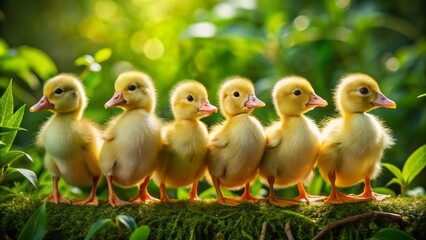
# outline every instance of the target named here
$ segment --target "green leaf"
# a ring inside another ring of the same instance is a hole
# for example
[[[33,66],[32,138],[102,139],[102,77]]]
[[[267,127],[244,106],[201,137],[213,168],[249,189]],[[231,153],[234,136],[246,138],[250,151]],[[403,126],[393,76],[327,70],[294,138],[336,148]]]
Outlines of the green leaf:
[[[28,156],[27,154],[21,151],[9,151],[9,152],[2,154],[0,154],[0,167],[4,167],[9,165],[13,163],[15,161],[23,156],[27,155]]]
[[[382,166],[386,168],[393,173],[396,178],[398,178],[402,183],[404,180],[403,175],[400,169],[394,165],[389,163],[382,163]]]
[[[134,219],[131,217],[127,215],[118,215],[116,218],[122,223],[129,229],[133,232],[137,227],[137,225]]]
[[[5,124],[1,124],[10,127],[19,127],[23,117],[25,109],[25,105],[23,105],[8,119],[5,120]],[[8,133],[0,136],[0,141],[4,142],[7,145],[1,146],[0,147],[0,153],[3,153],[8,152],[14,140],[17,133],[17,131],[12,131]]]
[[[28,221],[23,228],[19,235],[18,240],[25,240],[29,239],[36,240],[41,240],[44,236],[46,232],[47,221],[46,208],[46,202],[44,202],[32,215]]]
[[[45,53],[37,48],[33,48],[28,46],[22,46],[18,48],[18,50],[21,56],[25,59],[32,70],[39,76],[44,79],[47,79],[56,74],[58,70],[52,59]]]
[[[0,56],[4,56],[7,52],[8,50],[8,46],[6,42],[2,39],[0,37]]]
[[[82,56],[77,58],[74,63],[75,63],[76,66],[89,66],[94,62],[94,58],[90,55],[84,55]]]
[[[403,168],[402,175],[407,185],[411,183],[411,182],[422,170],[426,165],[426,145],[423,145],[414,151],[408,158]]]
[[[395,178],[391,179],[386,185],[386,187],[387,187],[393,184],[397,184],[401,186],[402,188],[404,185],[404,183],[399,180],[401,179]]]
[[[98,221],[91,226],[86,236],[85,235],[85,240],[88,240],[92,238],[95,234],[97,232],[106,224],[113,221],[110,220],[112,219],[102,219]]]
[[[112,50],[109,48],[103,48],[96,52],[95,57],[96,62],[100,63],[104,62],[110,58],[112,54]]]
[[[401,231],[397,229],[389,228],[384,228],[375,233],[375,235],[369,239],[378,240],[413,240],[416,238],[414,238],[405,232]]]
[[[177,199],[182,200],[187,199],[189,195],[189,193],[187,189],[183,188],[178,188],[177,191]]]
[[[18,127],[14,127],[0,126],[0,135],[4,135],[8,133],[8,132],[15,131],[23,130],[26,131],[26,129]]]
[[[31,182],[34,187],[37,188],[38,186],[38,180],[36,174],[32,171],[27,169],[21,168],[9,168],[9,170],[13,170],[13,169],[19,172],[20,173]]]
[[[426,95],[426,93],[422,94],[418,96],[416,97],[418,98],[425,97]]]
[[[150,230],[149,226],[145,225],[139,227],[134,231],[133,232],[130,237],[130,240],[146,240],[148,239],[150,234]]]
[[[4,126],[5,125],[4,123],[12,116],[14,107],[13,104],[12,84],[12,81],[10,81],[8,86],[6,90],[0,99],[0,125]]]
[[[397,196],[396,195],[395,192],[388,188],[383,187],[379,187],[377,188],[373,188],[373,191],[376,193],[390,195],[393,197]]]

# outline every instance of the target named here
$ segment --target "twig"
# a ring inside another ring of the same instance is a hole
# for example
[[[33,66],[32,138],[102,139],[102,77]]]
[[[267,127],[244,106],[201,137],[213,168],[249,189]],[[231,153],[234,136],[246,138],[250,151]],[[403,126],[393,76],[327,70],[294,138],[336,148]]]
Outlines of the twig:
[[[266,234],[267,222],[265,222],[267,221],[263,222],[261,232],[260,240],[265,240],[266,236]]]
[[[290,240],[294,240],[294,238],[290,227],[290,223],[286,223],[285,228],[285,232],[287,236],[288,239]]]
[[[325,234],[334,228],[349,223],[354,222],[368,218],[375,217],[383,217],[392,219],[402,221],[402,219],[401,215],[385,212],[373,211],[371,212],[365,213],[348,217],[331,223],[327,224],[324,229],[317,234],[313,239],[313,240],[317,240],[323,238]]]

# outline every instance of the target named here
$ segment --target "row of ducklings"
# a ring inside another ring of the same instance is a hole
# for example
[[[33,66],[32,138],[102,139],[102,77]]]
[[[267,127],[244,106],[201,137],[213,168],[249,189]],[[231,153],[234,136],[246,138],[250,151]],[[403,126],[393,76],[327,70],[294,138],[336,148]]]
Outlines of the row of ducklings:
[[[46,201],[72,203],[58,192],[58,181],[61,176],[68,184],[79,186],[92,185],[92,191],[87,199],[71,201],[77,204],[98,204],[96,197],[96,187],[101,174],[106,177],[109,191],[109,203],[114,206],[130,203],[118,198],[114,192],[113,184],[123,187],[139,186],[139,193],[129,201],[158,201],[147,192],[147,186],[151,176],[159,186],[162,202],[170,201],[166,192],[166,187],[179,187],[191,185],[189,200],[198,200],[197,191],[198,180],[204,176],[207,168],[209,173],[206,177],[216,190],[219,204],[235,206],[242,200],[261,201],[250,195],[250,183],[258,174],[265,179],[271,190],[266,200],[277,206],[297,205],[299,201],[316,201],[327,197],[309,195],[304,188],[304,183],[308,183],[316,163],[324,179],[330,182],[332,188],[326,203],[341,203],[383,199],[387,196],[372,192],[370,181],[380,172],[380,162],[384,149],[394,144],[389,131],[375,116],[365,113],[377,107],[395,108],[396,104],[382,94],[376,81],[364,74],[350,74],[341,79],[334,97],[340,116],[327,122],[321,134],[315,123],[302,114],[314,108],[326,106],[327,102],[318,96],[308,81],[300,77],[287,77],[277,82],[272,93],[273,102],[280,119],[264,130],[260,122],[249,114],[256,108],[266,105],[256,97],[252,82],[244,78],[236,77],[224,82],[219,91],[220,108],[225,120],[209,132],[200,119],[216,112],[217,108],[209,103],[207,91],[201,83],[192,80],[179,83],[171,93],[170,103],[175,119],[164,126],[155,114],[156,92],[152,80],[143,72],[131,71],[123,73],[116,79],[114,96],[105,104],[105,108],[120,107],[125,111],[109,121],[102,137],[95,124],[82,117],[88,102],[81,81],[69,74],[61,74],[47,81],[44,87],[43,97],[29,111],[34,112],[47,109],[55,113],[42,127],[37,138],[37,144],[45,149],[45,166],[53,176],[53,192]],[[286,187],[297,184],[300,195],[294,199],[280,198],[274,194],[274,187]],[[354,185],[362,181],[366,184],[363,193],[359,195],[345,195],[336,188]],[[224,198],[220,187],[230,189],[245,188],[241,198]]]

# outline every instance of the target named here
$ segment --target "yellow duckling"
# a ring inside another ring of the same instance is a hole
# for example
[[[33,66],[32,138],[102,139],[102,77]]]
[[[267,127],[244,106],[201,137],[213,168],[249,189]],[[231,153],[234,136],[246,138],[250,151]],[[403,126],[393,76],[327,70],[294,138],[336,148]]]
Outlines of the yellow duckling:
[[[289,77],[283,79],[276,83],[273,92],[273,99],[276,111],[280,117],[281,121],[275,123],[266,129],[266,147],[260,167],[260,175],[267,179],[270,189],[268,200],[271,204],[281,206],[298,205],[295,202],[276,197],[274,193],[274,186],[286,187],[297,184],[300,195],[295,200],[308,201],[313,201],[323,199],[325,197],[317,197],[307,194],[303,185],[302,180],[309,181],[320,149],[320,133],[315,123],[310,119],[302,115],[316,107],[323,107],[327,105],[327,102],[315,94],[314,90],[311,85],[306,79],[299,77]]]
[[[124,112],[113,119],[109,123],[104,137],[105,141],[100,154],[100,165],[102,173],[106,176],[109,190],[109,203],[114,206],[126,204],[129,203],[120,199],[114,194],[113,183],[123,187],[129,187],[134,186],[141,182],[138,195],[131,199],[132,202],[138,199],[143,201],[154,200],[148,193],[146,189],[152,174],[155,169],[161,144],[160,128],[161,124],[159,120],[153,112],[155,107],[156,99],[156,92],[153,83],[149,76],[141,72],[133,71],[128,71],[120,75],[115,82],[115,92],[112,98],[105,104],[105,108],[110,108],[116,106],[123,108]]]
[[[58,188],[58,183],[60,176],[69,184],[77,186],[85,186],[92,185],[92,191],[87,199],[74,201],[74,203],[81,204],[90,204],[97,205],[98,201],[96,198],[96,188],[101,173],[99,167],[99,153],[102,143],[101,135],[97,127],[90,121],[82,117],[88,101],[81,81],[74,76],[69,74],[60,74],[48,80],[44,86],[43,97],[35,105],[30,108],[30,112],[36,112],[47,109],[55,113],[42,127],[37,137],[37,145],[45,148],[46,152],[44,162],[46,167],[53,177],[53,193],[46,200],[50,202],[57,203],[61,202],[70,203],[70,201],[61,195]]]
[[[237,189],[245,186],[244,192],[239,200],[255,200],[250,193],[250,182],[257,174],[259,165],[265,146],[265,137],[262,125],[256,118],[249,114],[255,109],[266,105],[256,98],[253,84],[249,80],[237,77],[227,81],[222,85],[219,91],[220,104],[222,113],[226,119],[222,124],[215,127],[211,132],[210,149],[208,156],[208,167],[217,195],[218,202],[223,205],[239,205],[236,201],[222,197],[220,186],[230,189]]]
[[[342,79],[336,90],[334,99],[341,117],[331,120],[322,131],[323,140],[318,159],[318,166],[323,177],[330,181],[332,189],[326,203],[338,203],[353,202],[369,200],[382,200],[388,196],[375,193],[372,190],[370,181],[377,176],[381,169],[380,161],[382,157],[384,149],[388,148],[393,145],[393,139],[391,135],[390,130],[383,126],[383,123],[374,116],[367,113],[366,112],[379,107],[392,108],[396,108],[396,104],[382,94],[376,81],[369,76],[364,74],[350,74]],[[347,187],[358,183],[362,181],[365,183],[364,192],[358,196],[349,196],[342,193],[335,186]]]
[[[175,117],[175,120],[163,128],[162,135],[163,148],[161,154],[159,166],[154,174],[154,178],[160,187],[161,201],[169,201],[166,191],[166,185],[174,187],[179,187],[192,185],[189,195],[190,200],[198,199],[197,191],[198,181],[205,173],[206,167],[206,163],[205,159],[207,154],[208,134],[206,126],[198,120],[211,114],[218,109],[209,103],[207,91],[201,83],[191,80],[178,84],[173,91],[171,95],[171,107]]]

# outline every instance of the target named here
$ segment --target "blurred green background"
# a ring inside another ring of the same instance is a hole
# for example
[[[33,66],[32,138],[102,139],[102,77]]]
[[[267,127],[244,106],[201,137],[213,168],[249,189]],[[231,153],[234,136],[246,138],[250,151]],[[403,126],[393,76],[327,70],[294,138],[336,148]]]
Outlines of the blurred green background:
[[[135,69],[147,72],[154,80],[159,96],[157,110],[158,115],[167,121],[173,118],[168,104],[169,90],[182,79],[196,79],[206,86],[210,95],[210,101],[217,106],[217,90],[223,80],[235,74],[248,77],[255,83],[257,96],[268,105],[253,112],[265,126],[277,119],[271,100],[271,89],[276,81],[287,75],[299,75],[309,79],[318,95],[329,101],[329,107],[313,110],[307,114],[320,124],[324,119],[337,115],[331,98],[333,90],[341,77],[350,72],[362,72],[370,75],[378,81],[384,94],[398,103],[396,110],[382,109],[373,110],[373,114],[380,116],[393,131],[397,144],[386,152],[383,162],[389,162],[401,167],[408,156],[417,148],[426,143],[426,98],[416,98],[426,91],[426,1],[420,0],[398,1],[361,1],[339,0],[299,1],[234,0],[222,1],[141,0],[47,1],[2,0],[0,5],[0,94],[12,78],[16,108],[24,104],[29,107],[35,103],[42,94],[42,85],[46,80],[60,72],[70,72],[83,77],[90,103],[85,115],[102,125],[113,115],[119,113],[119,109],[104,109],[103,104],[112,96],[114,79],[124,70]],[[50,177],[42,166],[43,150],[34,147],[34,139],[41,124],[51,113],[47,112],[31,113],[27,111],[22,124],[28,131],[18,133],[14,148],[24,150],[32,155],[37,162],[26,166],[35,171],[41,180],[38,191],[32,190],[18,175],[5,183],[18,195],[29,190],[45,197],[51,190]],[[317,176],[308,191],[318,194],[328,194],[328,187]],[[384,169],[382,174],[372,185],[382,187],[393,177]],[[80,190],[61,183],[61,191],[68,196],[81,194]],[[110,48],[112,55],[101,60],[92,58],[99,49]],[[259,196],[267,194],[268,188],[255,181],[252,191]],[[424,170],[410,187],[426,186],[426,175]],[[210,126],[221,121],[221,114],[216,114],[202,120]],[[203,182],[200,187],[205,197],[214,196],[214,191]],[[170,196],[184,197],[187,191],[170,189]],[[296,188],[289,188],[279,194],[296,196]],[[105,182],[97,193],[106,197]],[[158,190],[152,183],[149,190],[158,197]],[[132,195],[136,189],[119,193],[123,195]],[[347,191],[361,191],[362,184]],[[397,185],[389,186],[398,194]]]

